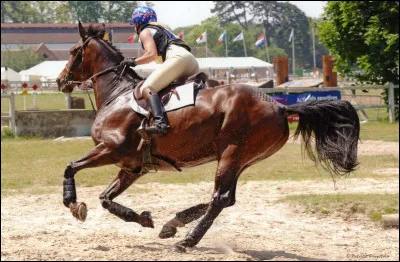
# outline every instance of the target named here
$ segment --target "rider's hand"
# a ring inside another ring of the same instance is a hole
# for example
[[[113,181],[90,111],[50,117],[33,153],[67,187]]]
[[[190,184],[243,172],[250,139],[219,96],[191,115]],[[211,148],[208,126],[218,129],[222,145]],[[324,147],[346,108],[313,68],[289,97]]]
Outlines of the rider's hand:
[[[125,57],[123,61],[120,64],[120,65],[127,66],[135,67],[137,65],[135,61],[136,58],[129,57]]]

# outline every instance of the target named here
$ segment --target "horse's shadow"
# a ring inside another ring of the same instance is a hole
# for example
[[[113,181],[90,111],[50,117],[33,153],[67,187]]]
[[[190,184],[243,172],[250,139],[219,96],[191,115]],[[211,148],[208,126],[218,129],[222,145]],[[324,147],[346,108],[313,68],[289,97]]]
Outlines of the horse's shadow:
[[[301,256],[283,251],[258,251],[254,250],[240,251],[234,251],[235,253],[244,254],[251,257],[251,260],[271,260],[275,258],[284,258],[293,260],[304,261],[329,261],[325,259]],[[143,250],[148,251],[159,251],[167,249],[173,250],[175,246],[171,245],[153,242],[151,243],[147,243],[147,245],[132,245],[128,248]],[[221,248],[197,247],[196,246],[188,250],[188,251],[192,250],[201,252],[205,252],[215,254],[226,254],[226,252]]]
[[[262,251],[248,250],[246,251],[239,251],[236,253],[240,253],[245,254],[251,257],[255,260],[271,260],[275,258],[284,258],[302,261],[327,261],[329,260],[318,258],[306,257],[291,253],[288,253],[284,251]]]

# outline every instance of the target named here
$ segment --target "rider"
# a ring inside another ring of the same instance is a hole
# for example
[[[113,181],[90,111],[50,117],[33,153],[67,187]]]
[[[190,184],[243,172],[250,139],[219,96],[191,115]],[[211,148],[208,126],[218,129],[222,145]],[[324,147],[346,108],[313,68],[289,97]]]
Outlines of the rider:
[[[122,65],[133,66],[149,63],[153,61],[162,60],[163,64],[158,68],[152,72],[142,85],[140,91],[150,107],[154,117],[154,125],[145,129],[148,133],[153,134],[165,135],[169,126],[167,119],[164,116],[162,104],[157,93],[174,80],[178,79],[183,80],[190,76],[199,72],[199,66],[197,60],[190,52],[190,47],[182,40],[174,34],[164,25],[157,23],[157,17],[155,12],[151,7],[144,6],[138,8],[133,11],[130,24],[134,25],[145,52],[140,58],[125,58],[121,63]]]

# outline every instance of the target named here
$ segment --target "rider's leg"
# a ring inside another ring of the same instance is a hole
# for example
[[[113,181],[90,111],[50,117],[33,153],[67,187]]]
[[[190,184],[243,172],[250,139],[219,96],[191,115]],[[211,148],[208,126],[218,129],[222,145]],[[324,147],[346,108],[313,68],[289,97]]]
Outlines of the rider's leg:
[[[161,90],[174,80],[185,77],[187,77],[198,72],[199,69],[197,60],[193,56],[192,54],[182,47],[171,45],[168,49],[165,62],[149,76],[141,87],[142,94],[151,108],[155,121],[155,125],[145,129],[151,134],[155,133],[158,134],[163,135],[167,132],[168,124],[167,120],[164,116],[161,102],[157,94]]]

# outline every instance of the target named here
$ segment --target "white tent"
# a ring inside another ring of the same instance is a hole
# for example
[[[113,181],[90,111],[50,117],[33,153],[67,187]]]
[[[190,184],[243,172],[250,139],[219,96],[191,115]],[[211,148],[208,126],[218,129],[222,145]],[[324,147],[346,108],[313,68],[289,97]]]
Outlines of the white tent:
[[[50,80],[55,80],[64,68],[68,61],[64,60],[65,61],[45,61],[41,63],[26,70],[24,70],[19,73],[22,81],[26,81],[39,80],[43,81]]]
[[[254,57],[212,57],[210,58],[197,58],[201,71],[210,69],[225,69],[233,67],[235,69],[248,69],[253,67],[256,68],[262,68],[264,69],[273,67],[273,65],[262,60],[258,59]]]
[[[1,81],[7,80],[10,81],[19,81],[21,80],[20,76],[17,72],[12,69],[8,67],[6,71],[6,67],[1,67]]]
[[[251,69],[253,66],[255,69],[270,70],[272,73],[273,66],[272,64],[256,58],[254,57],[214,57],[210,58],[196,58],[199,64],[200,70],[209,75],[211,70],[224,70],[232,68],[237,69]],[[148,64],[140,65],[136,66],[135,69],[138,74],[142,76],[147,76],[156,69],[162,65],[152,62]]]
[[[236,69],[250,69],[253,67],[257,69],[268,70],[272,71],[273,65],[262,60],[252,57],[214,57],[210,58],[197,58],[199,64],[200,70],[209,75],[211,70],[224,70],[232,68]],[[57,77],[64,68],[68,61],[64,60],[62,61],[45,61],[29,69],[19,72],[23,81],[35,80],[39,78],[44,81],[47,80],[55,80]],[[150,63],[136,66],[135,70],[141,77],[146,77],[157,68],[162,65],[154,62]]]

